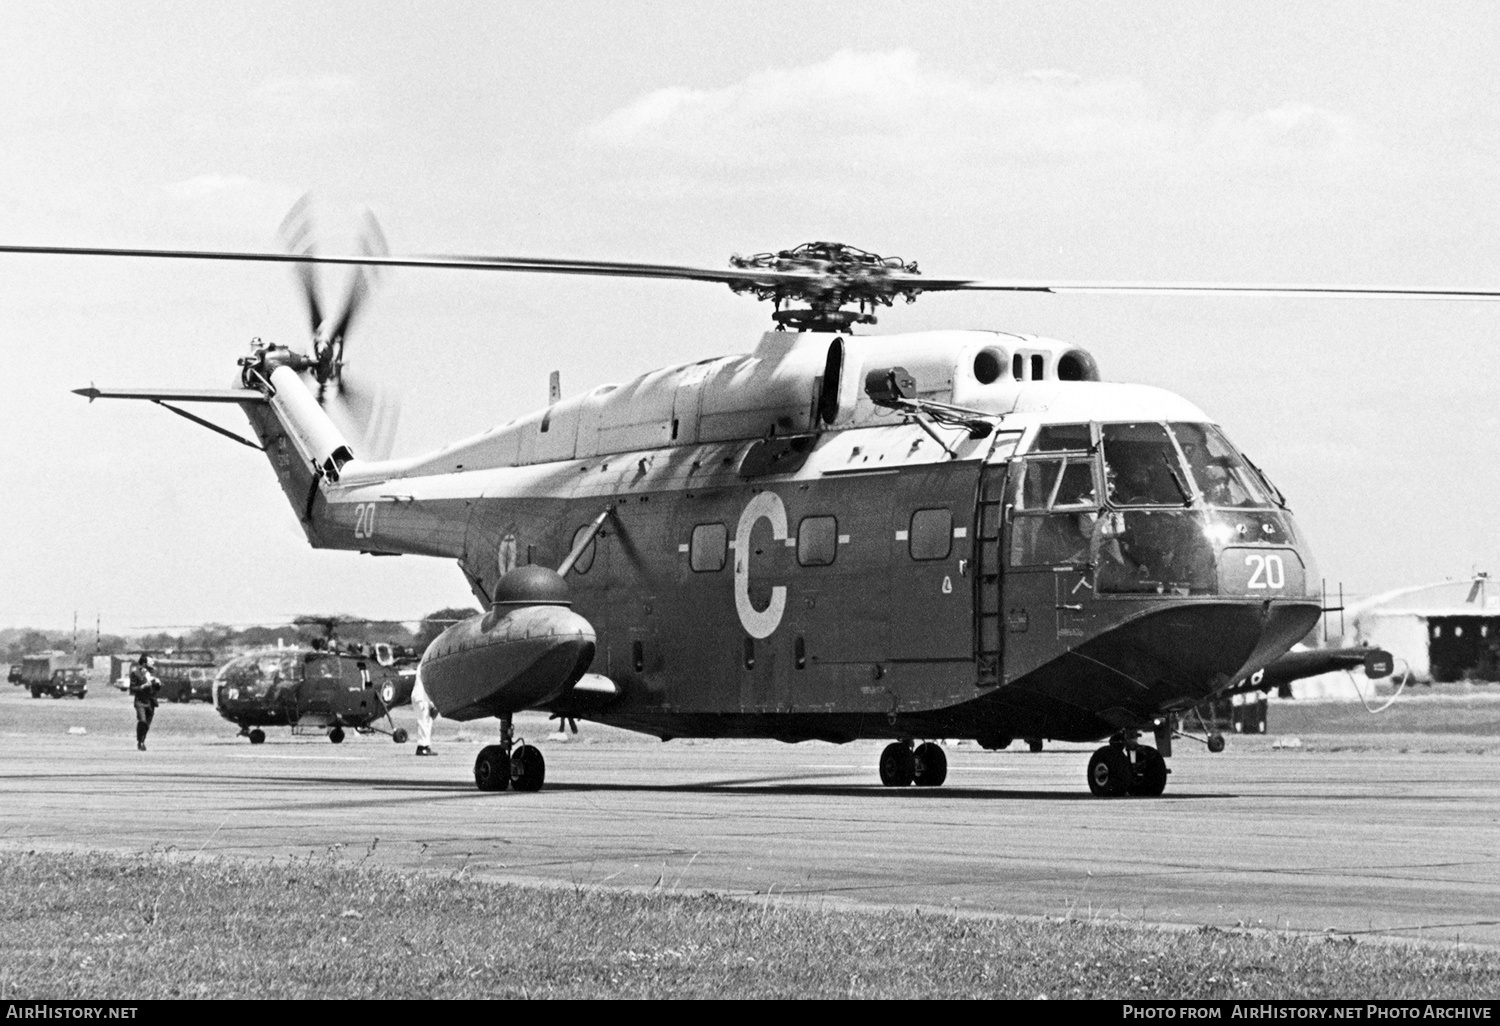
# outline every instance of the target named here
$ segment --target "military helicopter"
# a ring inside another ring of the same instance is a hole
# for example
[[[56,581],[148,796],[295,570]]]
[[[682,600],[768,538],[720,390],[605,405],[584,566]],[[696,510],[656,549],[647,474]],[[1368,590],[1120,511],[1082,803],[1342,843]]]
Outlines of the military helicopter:
[[[880,336],[855,333],[896,300],[955,290],[1496,298],[1494,291],[1186,283],[1074,283],[923,276],[914,263],[826,241],[731,260],[728,268],[489,256],[390,256],[373,225],[355,255],[314,254],[294,209],[287,253],[0,246],[0,252],[293,263],[304,285],[313,337],[307,351],[255,341],[232,389],[78,389],[86,397],[150,400],[265,452],[311,545],[379,554],[406,553],[456,559],[485,612],[450,627],[424,652],[419,673],[440,714],[458,720],[498,717],[500,740],[478,752],[473,775],[480,790],[539,790],[546,772],[540,750],[515,738],[512,714],[529,708],[672,738],[887,739],[878,774],[887,787],[941,785],[947,758],[934,739],[1104,741],[1089,760],[1086,781],[1095,796],[1160,796],[1183,713],[1264,669],[1310,632],[1322,612],[1316,565],[1283,494],[1195,404],[1159,388],[1103,381],[1093,355],[1067,342],[1000,331],[945,330]],[[602,385],[426,455],[385,459],[389,412],[343,373],[345,337],[377,269],[391,267],[662,278],[717,283],[773,304],[772,325],[751,352],[652,370],[623,385]],[[339,315],[326,315],[311,276],[319,263],[355,267],[354,283]],[[254,442],[169,404],[175,401],[237,404],[250,420]]]
[[[407,732],[392,723],[389,710],[409,702],[416,675],[415,658],[396,653],[388,643],[363,648],[341,644],[334,631],[342,619],[299,617],[298,623],[323,625],[326,633],[305,646],[274,648],[233,658],[220,667],[213,680],[212,701],[220,716],[239,727],[240,733],[256,746],[266,741],[265,726],[289,726],[294,734],[323,733],[336,745],[344,740],[346,727],[365,734],[384,733],[399,745],[407,741]]]

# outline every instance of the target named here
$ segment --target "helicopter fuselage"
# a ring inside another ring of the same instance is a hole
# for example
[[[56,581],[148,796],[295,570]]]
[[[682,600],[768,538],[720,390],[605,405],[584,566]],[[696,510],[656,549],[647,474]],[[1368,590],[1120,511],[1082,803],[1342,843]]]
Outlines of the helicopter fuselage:
[[[288,432],[275,407],[245,406],[313,545],[381,553],[415,553],[456,559],[486,610],[503,575],[521,565],[558,566],[573,554],[567,589],[596,640],[590,671],[608,685],[567,687],[538,704],[549,711],[669,737],[770,737],[784,740],[928,737],[1094,739],[1151,727],[1263,667],[1304,636],[1320,616],[1316,571],[1306,543],[1276,490],[1191,403],[1157,388],[1100,382],[1088,353],[1059,342],[986,331],[879,337],[769,332],[753,354],[663,369],[623,386],[604,386],[424,457],[370,464],[315,450],[317,431]],[[894,408],[872,383],[893,372],[907,382],[907,404]],[[467,719],[497,711],[478,702],[447,708],[434,692],[441,713]],[[608,509],[603,528],[576,552],[591,523]]]

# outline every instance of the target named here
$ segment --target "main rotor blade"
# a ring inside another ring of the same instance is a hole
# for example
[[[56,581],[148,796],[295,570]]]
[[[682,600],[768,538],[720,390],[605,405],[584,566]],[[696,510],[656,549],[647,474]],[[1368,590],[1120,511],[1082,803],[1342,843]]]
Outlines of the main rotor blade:
[[[1241,295],[1292,298],[1302,297],[1311,298],[1426,298],[1484,300],[1500,298],[1500,289],[1462,289],[1395,286],[1363,287],[1321,284],[1317,285],[1205,282],[1047,282],[1000,279],[973,280],[916,278],[911,285],[923,292],[952,291],[984,291],[1105,294],[1208,295]]]
[[[0,253],[41,255],[124,257],[252,262],[480,270],[695,280],[732,284],[753,284],[804,283],[817,281],[821,276],[813,271],[784,271],[753,269],[711,269],[686,266],[541,258],[449,255],[414,255],[410,256],[298,254],[248,251],[174,250],[136,248],[0,245]]]
[[[130,257],[282,263],[477,270],[707,281],[738,287],[788,285],[816,286],[824,281],[837,285],[838,274],[825,275],[813,269],[777,270],[754,268],[717,269],[625,262],[472,255],[415,255],[409,256],[296,254],[244,251],[169,250],[124,248],[0,245],[0,254]],[[1360,287],[1353,286],[1203,282],[1123,282],[1051,281],[930,277],[898,271],[870,276],[894,294],[953,291],[1189,295],[1245,295],[1322,298],[1368,297],[1485,300],[1500,298],[1500,289],[1464,289],[1398,286]]]

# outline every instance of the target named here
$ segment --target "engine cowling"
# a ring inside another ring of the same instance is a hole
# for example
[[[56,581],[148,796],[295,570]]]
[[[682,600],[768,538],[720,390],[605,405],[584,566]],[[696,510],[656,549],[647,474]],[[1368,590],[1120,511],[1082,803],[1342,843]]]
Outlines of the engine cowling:
[[[498,584],[491,610],[450,626],[427,648],[418,671],[428,695],[440,715],[457,721],[508,714],[545,704],[569,690],[587,671],[595,653],[596,635],[590,622],[571,610],[565,582],[555,571],[530,565],[512,570]]]

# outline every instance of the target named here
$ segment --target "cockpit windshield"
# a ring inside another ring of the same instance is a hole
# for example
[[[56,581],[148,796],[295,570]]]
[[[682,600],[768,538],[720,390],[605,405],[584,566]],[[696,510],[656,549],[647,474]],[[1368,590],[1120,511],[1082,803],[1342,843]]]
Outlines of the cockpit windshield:
[[[1186,506],[1192,503],[1192,494],[1185,481],[1179,456],[1164,423],[1101,424],[1100,434],[1103,451],[1108,500],[1118,506]]]
[[[1207,505],[1219,507],[1271,507],[1272,501],[1257,474],[1216,428],[1207,425],[1187,423],[1174,423],[1171,428],[1191,469],[1192,474]]]
[[[1239,453],[1216,427],[1199,422],[1137,422],[1045,425],[1038,430],[1026,455],[1013,461],[1008,503],[1009,533],[1008,563],[1014,567],[1079,567],[1093,573],[1099,593],[1211,594],[1215,589],[1221,552],[1255,546],[1293,546],[1297,539],[1283,500],[1263,474]],[[1246,559],[1234,554],[1229,563],[1237,569]]]

